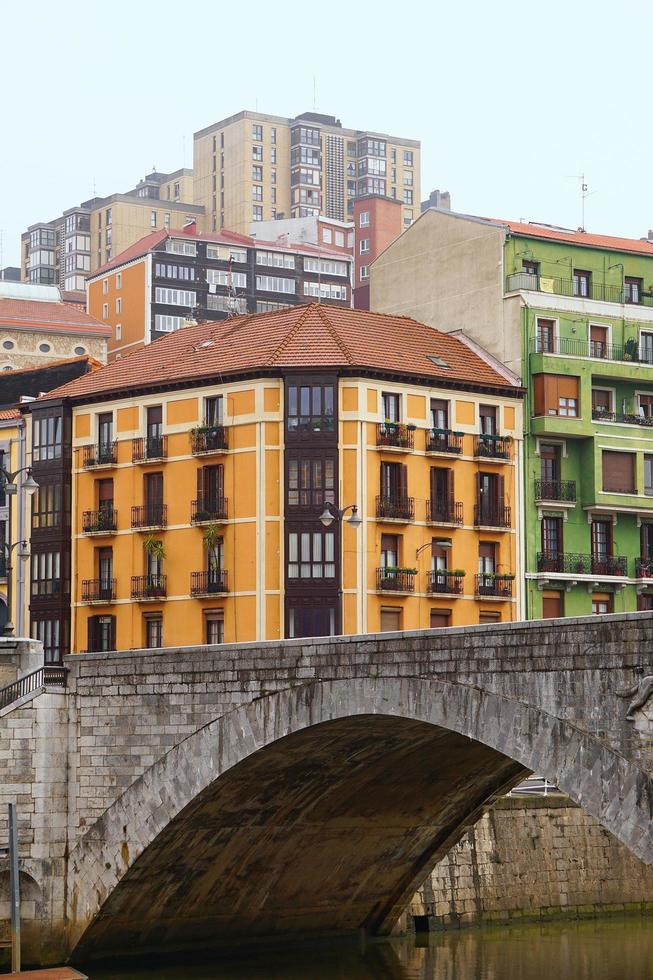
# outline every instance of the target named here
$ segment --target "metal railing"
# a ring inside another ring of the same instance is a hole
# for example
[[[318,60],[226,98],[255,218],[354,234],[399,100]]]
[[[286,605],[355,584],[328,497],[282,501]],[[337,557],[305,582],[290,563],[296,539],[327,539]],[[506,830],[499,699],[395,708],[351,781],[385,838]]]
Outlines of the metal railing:
[[[217,425],[207,425],[191,430],[190,437],[192,454],[199,455],[224,451],[228,450],[228,433],[224,426],[216,424]]]
[[[376,515],[377,519],[386,519],[404,521],[413,521],[415,516],[414,497],[380,495],[376,497]]]
[[[653,578],[653,558],[640,557],[640,558],[636,560],[635,567],[635,575],[639,578]]]
[[[131,509],[131,527],[136,529],[161,528],[167,526],[167,504],[151,503],[146,505],[134,506]]]
[[[509,437],[481,433],[475,437],[474,454],[476,458],[509,460],[512,458],[513,446],[513,439]]]
[[[0,711],[14,702],[27,695],[32,693],[45,686],[66,688],[67,668],[58,664],[45,664],[45,665],[15,681],[0,690]]]
[[[84,533],[91,534],[99,534],[109,532],[115,532],[117,529],[117,510],[110,508],[100,508],[98,511],[83,511],[82,528]]]
[[[548,501],[571,502],[576,502],[576,481],[549,481],[539,479],[535,481],[535,499]]]
[[[408,450],[414,449],[414,429],[408,428],[405,424],[397,423],[379,423],[377,426],[377,447],[385,447],[398,448]]]
[[[228,519],[228,498],[220,496],[214,496],[209,494],[201,496],[197,499],[191,502],[191,524],[206,523],[218,521],[224,521]]]
[[[427,572],[427,592],[459,595],[463,593],[465,572],[453,571],[439,569]]]
[[[413,593],[415,590],[416,571],[411,569],[388,567],[377,568],[376,586],[378,591],[388,591],[409,593]]]
[[[142,438],[136,438],[132,440],[132,462],[144,462],[165,459],[168,454],[167,435],[149,436]]]
[[[643,364],[653,364],[653,352],[640,349],[636,341],[627,341],[625,345],[616,345],[599,341],[578,340],[569,338],[548,338],[540,337],[531,339],[531,352],[546,354],[564,354],[569,356],[618,361],[635,362]]]
[[[539,552],[537,556],[537,572],[554,572],[572,574],[581,574],[603,576],[625,576],[627,572],[627,556],[595,556],[587,554]]]
[[[647,416],[629,413],[619,413],[606,411],[596,408],[592,408],[592,419],[597,421],[616,422],[624,424],[637,425],[648,427],[653,427],[653,416]]]
[[[87,603],[98,602],[109,603],[115,601],[116,595],[116,578],[109,579],[95,579],[82,581],[82,593],[81,597],[82,601]]]
[[[426,500],[426,521],[429,523],[463,525],[463,502],[450,499]]]
[[[510,575],[490,573],[480,573],[475,576],[475,595],[479,597],[486,596],[490,596],[504,598],[511,598],[513,594],[514,575]]]
[[[133,576],[131,579],[131,599],[161,599],[166,597],[167,593],[167,576],[163,574],[151,574],[143,576]]]
[[[581,294],[573,279],[545,276],[521,271],[510,274],[506,277],[506,291],[529,290],[550,293],[563,296],[597,300],[605,302],[624,303],[635,305],[653,306],[653,295],[639,290],[639,301],[633,299],[633,293],[627,286],[611,285],[590,281],[587,288],[587,295]]]
[[[83,455],[83,464],[84,468],[91,468],[101,466],[115,465],[117,461],[117,441],[106,442],[84,446],[82,451]]]
[[[476,504],[474,508],[474,525],[478,527],[511,528],[511,507],[495,504]]]
[[[191,572],[191,586],[190,591],[192,596],[198,596],[218,594],[228,592],[228,587],[227,570],[223,569],[214,569],[207,571],[195,572]]]
[[[458,454],[462,453],[463,447],[463,433],[445,429],[434,428],[427,431],[426,444],[426,451],[451,454]]]

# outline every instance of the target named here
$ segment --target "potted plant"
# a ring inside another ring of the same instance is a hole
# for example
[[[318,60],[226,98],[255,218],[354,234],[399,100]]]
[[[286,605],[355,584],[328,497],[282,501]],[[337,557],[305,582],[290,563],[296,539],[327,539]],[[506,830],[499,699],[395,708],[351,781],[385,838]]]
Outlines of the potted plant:
[[[632,337],[625,341],[623,352],[623,359],[626,361],[636,361],[639,359],[638,354],[639,352],[637,339]]]
[[[215,550],[221,538],[221,532],[219,526],[211,523],[205,530],[203,537],[203,544],[207,551],[208,573],[207,591],[214,592],[220,591],[222,586],[221,577],[221,568],[217,558]]]
[[[145,591],[148,596],[155,597],[162,596],[164,592],[161,580],[161,575],[160,568],[165,557],[165,553],[163,541],[157,538],[152,535],[148,535],[145,539],[144,544],[144,549],[149,559],[148,564],[150,568],[155,568],[157,571],[149,571],[146,577]]]

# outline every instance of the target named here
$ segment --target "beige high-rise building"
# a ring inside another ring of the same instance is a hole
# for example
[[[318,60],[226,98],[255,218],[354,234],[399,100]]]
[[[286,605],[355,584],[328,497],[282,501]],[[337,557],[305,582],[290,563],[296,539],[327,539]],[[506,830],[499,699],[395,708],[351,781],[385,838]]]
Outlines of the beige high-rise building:
[[[253,221],[321,215],[340,221],[351,221],[355,199],[373,194],[387,196],[402,202],[402,223],[405,228],[420,214],[420,141],[362,130],[346,129],[336,117],[310,112],[291,118],[243,110],[194,134],[194,202],[205,209],[209,230],[216,231],[222,228],[247,234]]]

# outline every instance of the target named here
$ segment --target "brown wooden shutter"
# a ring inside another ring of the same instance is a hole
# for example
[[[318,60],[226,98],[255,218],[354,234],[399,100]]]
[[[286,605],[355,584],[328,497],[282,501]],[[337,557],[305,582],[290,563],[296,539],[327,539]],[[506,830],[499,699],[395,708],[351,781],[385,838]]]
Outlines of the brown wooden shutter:
[[[438,472],[436,467],[432,467],[430,471],[430,498],[432,502],[436,501],[437,499],[438,484],[437,480]]]
[[[590,328],[590,339],[592,342],[605,343],[607,342],[608,331],[607,327],[603,326],[592,325]]]
[[[451,610],[447,609],[432,609],[430,613],[430,628],[441,628],[450,626],[451,622]]]
[[[563,616],[563,607],[562,596],[560,592],[553,592],[549,593],[545,593],[543,597],[543,618],[555,618]]]
[[[87,640],[88,652],[95,652],[97,649],[97,624],[98,616],[90,616],[87,622],[87,627],[88,633]]]
[[[399,609],[382,608],[380,618],[380,628],[382,632],[387,631],[399,631],[401,628],[401,610]]]
[[[544,374],[535,374],[533,377],[533,412],[535,416],[541,416],[545,414],[545,401],[544,378]]]
[[[216,485],[217,497],[224,497],[224,465],[219,463],[217,467],[216,480]]]
[[[116,639],[116,619],[115,615],[112,615],[108,618],[112,621],[110,622],[109,637],[109,650],[117,650]]]
[[[635,453],[608,451],[603,451],[602,456],[603,490],[615,492],[630,493],[635,493]]]
[[[557,378],[557,390],[558,398],[563,397],[569,397],[578,399],[579,378],[575,376],[558,375]]]
[[[484,558],[490,558],[494,559],[496,550],[496,546],[494,542],[479,542],[479,557]]]
[[[406,464],[398,464],[398,497],[408,497],[408,468]]]
[[[498,475],[496,482],[496,504],[497,508],[501,509],[504,507],[505,479],[502,475]]]
[[[454,498],[454,472],[451,468],[446,471],[447,475],[447,495],[449,500],[453,502]]]

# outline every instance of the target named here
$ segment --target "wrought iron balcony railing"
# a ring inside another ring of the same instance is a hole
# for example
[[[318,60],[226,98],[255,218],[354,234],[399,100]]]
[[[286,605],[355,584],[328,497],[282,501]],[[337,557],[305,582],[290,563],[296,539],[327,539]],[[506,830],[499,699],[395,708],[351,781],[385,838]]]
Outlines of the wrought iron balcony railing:
[[[167,524],[167,505],[160,503],[151,503],[139,506],[133,506],[131,510],[131,526],[135,529],[164,528]]]
[[[463,447],[463,433],[445,429],[434,428],[427,431],[426,446],[426,452],[454,454],[458,454],[462,453]]]
[[[396,567],[383,567],[377,569],[377,590],[407,593],[413,593],[415,589],[416,570]]]
[[[474,505],[474,524],[478,527],[511,528],[511,507],[488,503]]]
[[[191,451],[193,455],[213,454],[226,451],[228,448],[228,433],[224,426],[218,424],[214,425],[207,425],[192,429],[190,434],[191,444]]]
[[[117,510],[111,507],[103,507],[96,511],[83,511],[82,528],[84,533],[89,534],[101,534],[114,533],[117,529]]]
[[[206,596],[225,593],[228,591],[227,578],[227,571],[221,568],[205,571],[191,572],[191,595],[196,597],[199,596]]]
[[[463,593],[464,581],[465,573],[458,571],[440,570],[427,571],[427,592],[454,595],[459,595]]]
[[[478,458],[498,460],[511,460],[513,451],[513,442],[512,438],[503,436],[486,434],[481,433],[476,437],[475,442],[474,455]]]
[[[627,572],[627,556],[596,556],[589,554],[559,553],[553,552],[542,552],[537,554],[537,572],[592,575],[601,576],[625,576]]]
[[[415,520],[414,497],[380,495],[376,497],[376,513],[377,519],[402,521],[406,522]]]
[[[475,595],[479,597],[487,596],[505,598],[511,598],[513,594],[514,575],[510,575],[490,573],[480,573],[475,576]]]
[[[87,469],[104,466],[111,466],[117,464],[117,441],[101,443],[84,446],[82,450],[83,461],[83,467]]]
[[[636,570],[635,573],[637,578],[653,578],[653,558],[645,557],[640,557],[636,562],[635,566]]]
[[[531,353],[563,354],[573,357],[577,357],[641,363],[649,365],[653,364],[653,354],[647,349],[640,349],[636,340],[627,341],[624,346],[597,341],[580,340],[568,338],[551,338],[539,337],[531,340]]]
[[[142,576],[133,576],[131,579],[131,598],[136,600],[155,599],[162,599],[166,597],[167,593],[167,579],[166,575],[160,574],[150,574]]]
[[[210,495],[203,495],[191,502],[191,524],[200,524],[226,521],[228,518],[228,501],[227,497],[215,496]]]
[[[165,434],[160,436],[150,436],[142,438],[136,438],[132,440],[132,461],[136,463],[155,461],[166,459],[168,454],[167,437]]]
[[[427,523],[463,525],[463,502],[450,499],[426,500],[426,519]]]
[[[116,578],[110,579],[94,579],[82,581],[82,602],[89,603],[110,603],[116,600]]]
[[[647,416],[630,413],[618,413],[605,411],[594,408],[592,411],[592,419],[596,421],[611,422],[648,427],[653,427],[653,416]]]
[[[563,296],[597,300],[614,303],[653,306],[653,295],[649,293],[645,294],[640,289],[638,298],[636,293],[619,285],[611,285],[590,281],[587,291],[589,295],[579,296],[574,280],[557,277],[542,276],[537,274],[522,271],[510,274],[506,278],[506,291],[527,290],[545,292]]]
[[[404,424],[388,422],[377,424],[377,446],[401,449],[407,451],[414,449],[414,429],[409,427]]]
[[[535,499],[547,501],[569,502],[571,503],[576,501],[576,481],[549,481],[540,479],[535,481]]]

